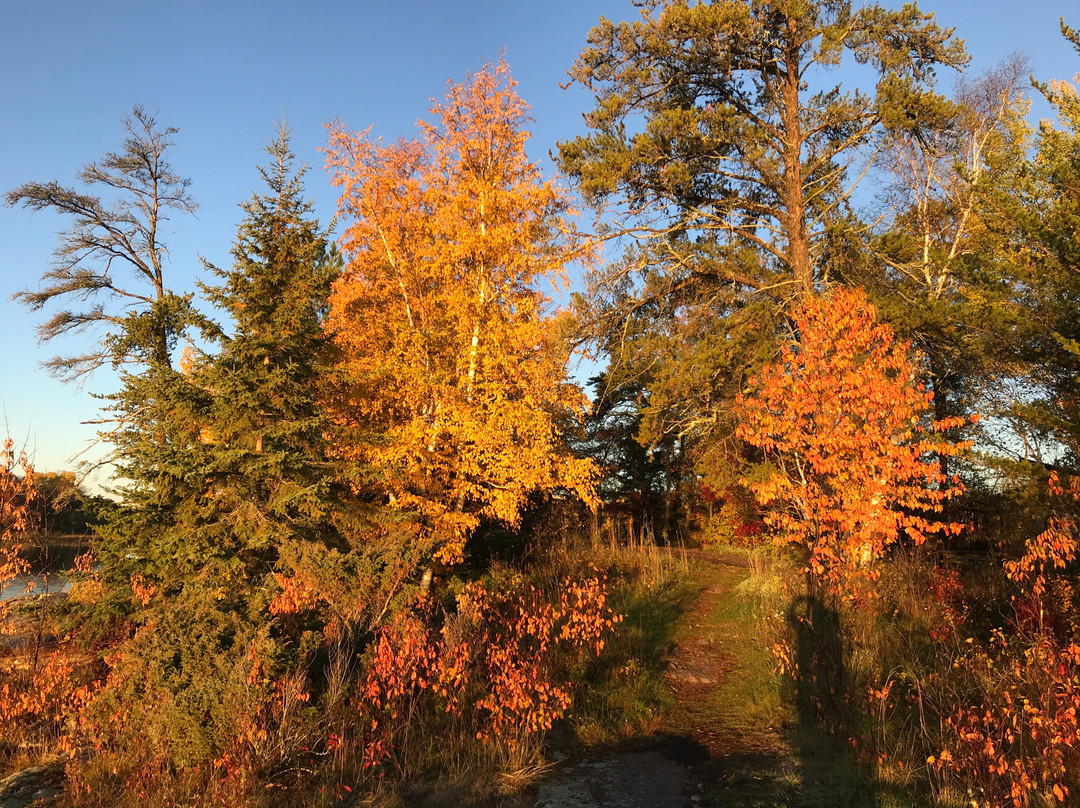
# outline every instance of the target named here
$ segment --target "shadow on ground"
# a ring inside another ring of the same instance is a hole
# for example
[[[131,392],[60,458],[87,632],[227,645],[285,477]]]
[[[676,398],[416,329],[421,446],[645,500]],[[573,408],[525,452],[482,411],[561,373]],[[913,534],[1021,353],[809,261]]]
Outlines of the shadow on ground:
[[[790,695],[797,719],[789,732],[792,753],[797,769],[798,786],[777,805],[804,808],[832,808],[837,805],[858,808],[913,808],[922,804],[902,787],[878,780],[873,767],[860,759],[853,740],[861,735],[857,718],[851,706],[850,679],[845,666],[845,641],[838,613],[820,598],[803,596],[793,601],[785,617],[795,641],[795,658],[799,670]]]
[[[877,781],[873,767],[864,764],[849,739],[857,736],[857,719],[850,707],[841,621],[836,612],[819,599],[798,598],[777,618],[787,621],[800,676],[795,682],[779,677],[758,602],[744,591],[750,573],[745,558],[703,553],[696,560],[690,598],[675,597],[663,608],[640,618],[642,647],[664,648],[663,659],[648,659],[663,666],[661,685],[669,696],[660,727],[622,743],[588,747],[582,757],[564,761],[536,785],[534,808],[889,808],[913,808],[921,804],[898,786]]]
[[[708,759],[708,750],[688,738],[668,736],[652,739],[648,748],[616,752],[585,759],[566,765],[537,784],[535,808],[682,808],[687,802],[692,780],[688,774],[693,762]]]

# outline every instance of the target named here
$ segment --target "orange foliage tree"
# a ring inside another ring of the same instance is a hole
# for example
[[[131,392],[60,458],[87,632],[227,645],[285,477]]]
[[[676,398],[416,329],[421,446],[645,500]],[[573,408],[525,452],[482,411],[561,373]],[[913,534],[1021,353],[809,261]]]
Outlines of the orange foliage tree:
[[[388,144],[332,126],[327,160],[334,184],[342,189],[338,213],[350,223],[341,241],[349,263],[332,292],[328,322],[340,350],[339,385],[331,406],[342,432],[337,445],[358,471],[355,483],[401,508],[417,512],[438,538],[442,561],[459,559],[465,538],[483,517],[515,526],[529,494],[563,488],[592,500],[595,471],[591,462],[574,459],[560,446],[558,419],[584,410],[584,396],[566,380],[567,347],[559,340],[558,321],[537,282],[566,285],[565,263],[588,258],[568,221],[570,201],[525,155],[527,106],[516,93],[506,65],[500,62],[449,86],[445,102],[431,106],[434,123],[419,121],[419,137]]]
[[[783,347],[780,361],[765,366],[738,401],[742,419],[736,435],[761,450],[766,462],[745,480],[780,541],[806,548],[809,572],[832,581],[864,565],[904,532],[918,544],[931,534],[957,532],[961,526],[931,519],[959,488],[958,480],[945,480],[938,458],[959,453],[966,445],[948,442],[941,433],[962,423],[958,418],[924,424],[933,396],[916,382],[906,343],[896,340],[890,326],[876,321],[876,311],[861,290],[839,289],[804,300],[792,313],[796,337]]]
[[[5,438],[0,449],[0,538],[5,544],[40,527],[44,501],[35,484],[34,468],[25,452],[17,453],[12,438]]]

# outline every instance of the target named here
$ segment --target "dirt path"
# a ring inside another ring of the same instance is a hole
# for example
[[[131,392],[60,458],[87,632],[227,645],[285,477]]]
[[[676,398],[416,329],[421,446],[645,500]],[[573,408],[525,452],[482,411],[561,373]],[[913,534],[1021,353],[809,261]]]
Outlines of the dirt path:
[[[697,560],[696,573],[703,589],[679,622],[676,633],[677,646],[666,676],[674,693],[675,708],[669,719],[669,733],[689,740],[701,753],[696,760],[687,761],[690,803],[697,794],[709,804],[740,805],[785,805],[798,768],[788,741],[789,712],[784,704],[774,672],[771,644],[763,631],[757,600],[744,587],[750,573],[744,556],[703,554]]]
[[[737,591],[749,574],[745,558],[732,555],[702,554],[696,557],[693,575],[698,594],[677,622],[666,678],[674,702],[653,749],[612,754],[567,768],[538,785],[536,808],[679,808],[710,805],[737,806],[780,806],[790,804],[787,796],[797,768],[785,737],[786,712],[781,708],[769,651],[762,639],[755,600]]]
[[[781,585],[776,575],[752,575],[746,555],[703,552],[695,554],[691,577],[696,593],[674,622],[665,678],[672,699],[659,727],[645,746],[592,758],[561,770],[538,786],[535,808],[839,808],[910,808],[922,804],[902,787],[878,782],[843,738],[823,730],[811,710],[796,710],[794,688],[776,674],[771,641],[763,613],[765,609],[782,610],[770,618],[782,620],[791,617],[780,596]]]

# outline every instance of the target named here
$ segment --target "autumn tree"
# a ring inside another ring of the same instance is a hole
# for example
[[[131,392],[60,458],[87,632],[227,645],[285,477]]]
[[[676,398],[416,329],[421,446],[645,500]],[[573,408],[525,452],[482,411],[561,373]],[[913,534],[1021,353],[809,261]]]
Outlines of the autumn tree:
[[[25,451],[16,451],[14,440],[6,436],[0,446],[0,553],[7,553],[18,538],[40,528],[43,521],[44,500],[35,484],[36,477],[33,465]]]
[[[908,344],[895,340],[891,327],[876,320],[876,311],[861,290],[839,289],[806,299],[792,313],[795,332],[777,361],[764,366],[738,401],[742,419],[738,436],[761,451],[762,463],[748,472],[746,483],[765,512],[765,520],[780,542],[803,549],[811,576],[835,581],[879,555],[882,549],[904,535],[917,544],[936,533],[954,533],[959,527],[934,520],[934,515],[958,489],[941,474],[938,457],[958,454],[963,446],[946,441],[941,432],[962,425],[961,419],[928,422],[932,396],[915,377]]]
[[[851,194],[886,131],[914,130],[939,98],[933,90],[935,67],[961,65],[967,60],[961,44],[912,3],[898,10],[841,1],[728,0],[692,3],[687,0],[651,0],[640,5],[640,19],[624,22],[600,21],[570,72],[572,79],[595,94],[595,107],[584,117],[590,133],[559,145],[560,164],[590,204],[603,213],[607,237],[620,236],[628,246],[626,256],[593,274],[589,322],[608,354],[636,374],[649,367],[656,380],[644,422],[650,444],[662,438],[687,445],[699,459],[727,441],[723,454],[736,453],[731,403],[747,378],[774,349],[786,301],[810,295],[845,264],[849,250],[861,251],[869,230],[851,214]],[[829,80],[829,72],[845,61],[860,64],[874,91],[847,90]],[[653,336],[628,345],[617,344],[627,321],[644,318]]]
[[[11,588],[20,587],[13,594],[18,595],[32,591],[33,584],[20,583],[19,578],[32,570],[23,552],[23,540],[42,529],[45,504],[35,485],[35,474],[33,465],[25,451],[16,451],[14,441],[6,435],[0,444],[0,635],[9,633],[13,628],[9,623],[11,603],[4,603],[4,596]],[[8,699],[8,695],[15,687],[17,691],[24,678],[18,664],[7,664],[0,671],[0,704]],[[36,651],[33,660],[28,667],[32,670],[36,669],[37,660]],[[5,726],[10,723],[5,715]]]
[[[87,494],[80,485],[76,473],[72,471],[42,473],[35,475],[35,487],[44,501],[44,532],[55,534],[84,534],[88,532],[88,525],[93,522],[93,514],[100,504],[102,498]]]
[[[328,322],[340,351],[340,389],[332,405],[340,431],[337,446],[353,464],[356,490],[415,513],[440,541],[442,559],[460,559],[465,538],[485,518],[516,526],[530,493],[564,488],[591,500],[593,466],[566,453],[556,430],[556,415],[582,411],[582,394],[565,379],[568,348],[560,341],[558,320],[538,284],[565,282],[565,262],[585,258],[572,234],[569,199],[525,154],[527,107],[515,91],[507,66],[503,62],[449,85],[445,101],[431,106],[433,122],[420,121],[418,137],[389,144],[333,126],[327,163],[342,194],[338,211],[349,223],[341,239],[348,263],[331,296]]]

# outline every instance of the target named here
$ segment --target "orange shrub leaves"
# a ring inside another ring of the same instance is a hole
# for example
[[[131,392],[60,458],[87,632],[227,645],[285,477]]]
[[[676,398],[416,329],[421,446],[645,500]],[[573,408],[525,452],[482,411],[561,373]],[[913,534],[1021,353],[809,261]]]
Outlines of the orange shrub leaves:
[[[585,657],[601,653],[606,633],[621,619],[608,608],[606,578],[599,573],[582,581],[567,582],[555,603],[531,585],[494,590],[480,583],[467,584],[457,598],[457,612],[437,628],[433,599],[424,596],[412,612],[401,613],[379,633],[374,656],[362,685],[363,709],[371,714],[370,732],[365,742],[365,764],[371,766],[388,758],[407,736],[419,710],[435,701],[441,711],[458,717],[478,739],[513,746],[525,738],[547,729],[570,708],[573,690],[566,668]]]

